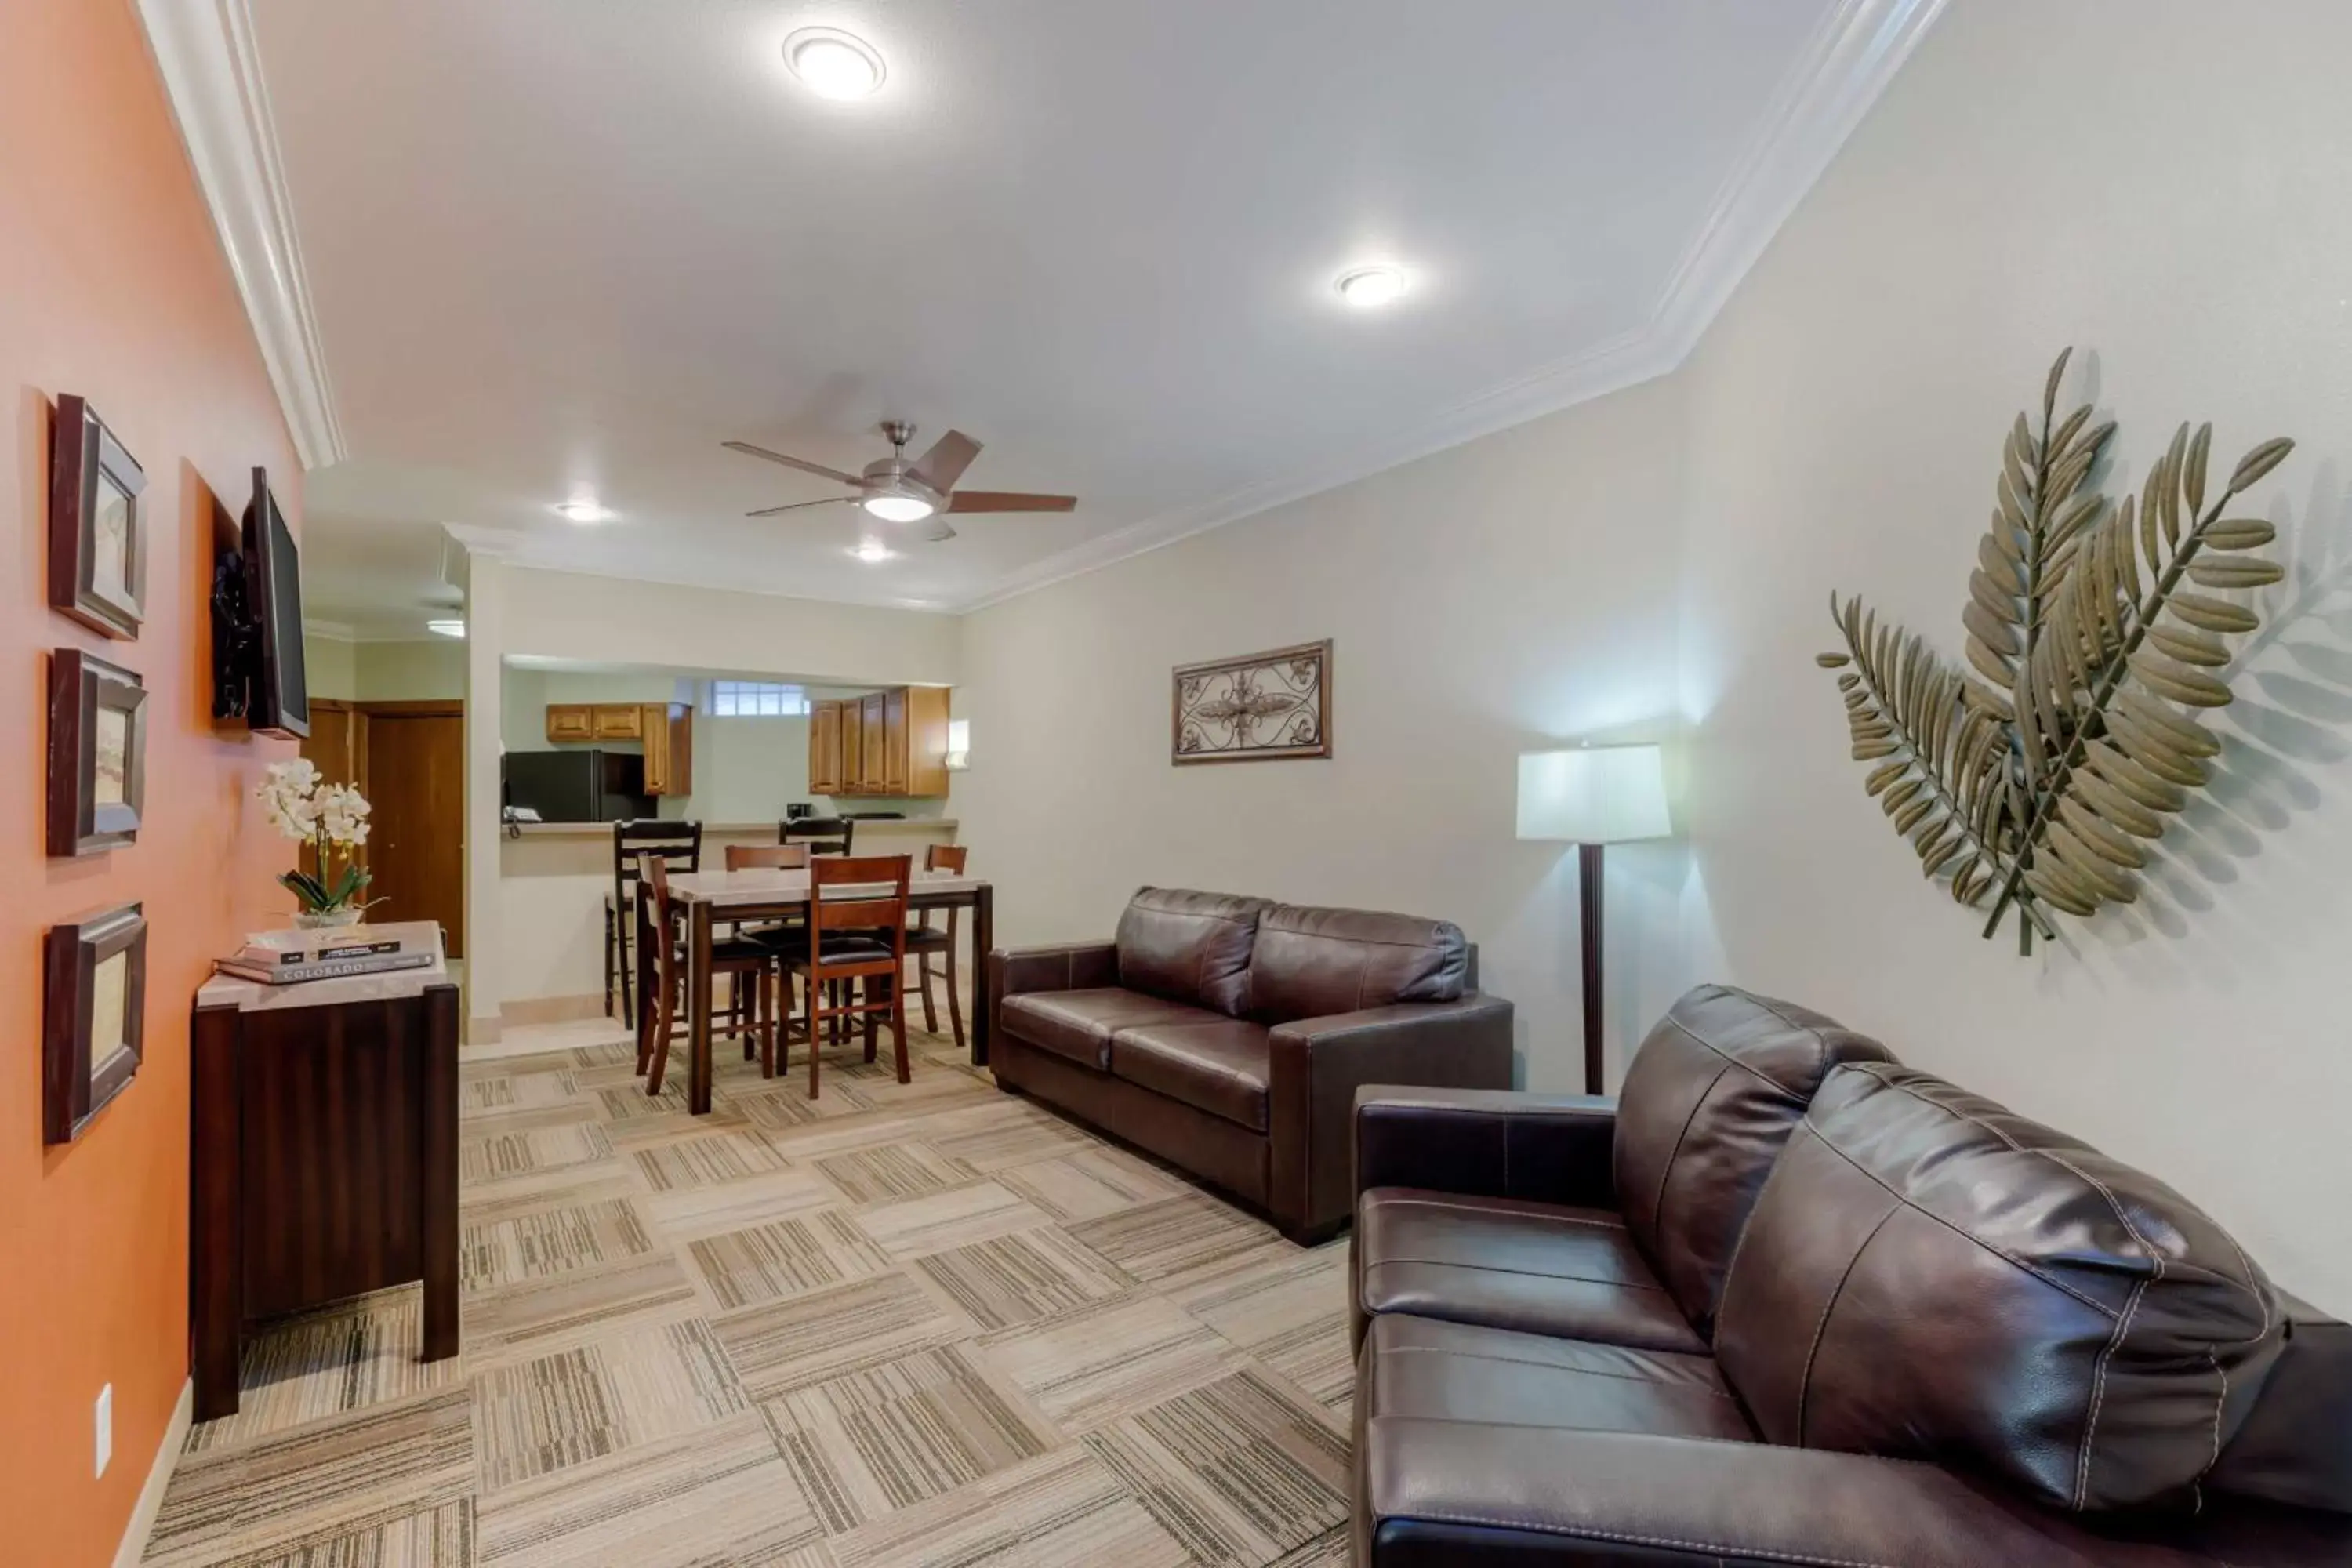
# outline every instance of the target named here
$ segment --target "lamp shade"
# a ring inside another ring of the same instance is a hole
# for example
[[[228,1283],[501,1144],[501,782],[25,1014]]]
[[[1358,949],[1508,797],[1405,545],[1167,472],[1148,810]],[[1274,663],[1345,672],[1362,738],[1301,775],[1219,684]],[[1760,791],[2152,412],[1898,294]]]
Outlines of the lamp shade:
[[[1519,839],[1600,844],[1669,837],[1671,829],[1664,786],[1661,749],[1655,744],[1578,748],[1521,754],[1518,760],[1517,836]]]

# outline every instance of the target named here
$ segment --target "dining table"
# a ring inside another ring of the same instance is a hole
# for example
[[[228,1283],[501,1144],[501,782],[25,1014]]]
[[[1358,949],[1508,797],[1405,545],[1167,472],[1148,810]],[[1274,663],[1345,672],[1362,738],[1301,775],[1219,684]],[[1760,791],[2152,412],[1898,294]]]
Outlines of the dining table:
[[[806,869],[749,868],[676,874],[667,878],[672,931],[664,936],[680,944],[686,955],[689,1112],[699,1116],[712,1110],[713,929],[721,924],[747,925],[783,921],[806,914],[811,878]],[[992,888],[984,879],[918,869],[909,872],[908,908],[911,915],[932,910],[971,910],[972,1012],[969,1038],[972,1064],[987,1064],[991,1029],[991,982],[984,958],[992,944]],[[658,995],[654,900],[649,884],[640,881],[636,889],[636,946],[639,996]],[[888,884],[828,886],[827,900],[887,896],[893,889]],[[640,1006],[637,1023],[641,1045],[653,1025],[653,1006]]]

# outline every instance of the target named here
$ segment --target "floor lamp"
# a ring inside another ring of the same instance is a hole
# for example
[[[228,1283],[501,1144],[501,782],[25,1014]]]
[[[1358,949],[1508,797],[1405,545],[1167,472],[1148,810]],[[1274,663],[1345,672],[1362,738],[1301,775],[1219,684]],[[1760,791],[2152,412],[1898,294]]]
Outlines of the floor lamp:
[[[1603,902],[1603,848],[1606,844],[1669,837],[1671,830],[1664,787],[1661,752],[1656,744],[1595,746],[1521,754],[1518,760],[1517,837],[1525,840],[1579,844],[1585,1092],[1603,1092],[1602,979]]]

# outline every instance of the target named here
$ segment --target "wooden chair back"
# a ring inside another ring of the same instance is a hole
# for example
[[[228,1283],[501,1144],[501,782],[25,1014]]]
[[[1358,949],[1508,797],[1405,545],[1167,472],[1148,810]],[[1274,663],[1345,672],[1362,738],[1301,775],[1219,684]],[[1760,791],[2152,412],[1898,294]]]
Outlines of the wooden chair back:
[[[635,886],[648,858],[658,859],[667,868],[688,872],[698,871],[703,828],[700,822],[663,819],[633,819],[614,823],[615,909],[625,913],[632,909]]]
[[[926,872],[943,872],[953,875],[961,875],[967,868],[968,847],[958,845],[931,844],[925,848],[925,868]]]
[[[810,851],[807,846],[799,844],[782,844],[772,846],[730,844],[724,847],[725,868],[730,872],[747,869],[803,869],[810,864]]]
[[[894,954],[890,973],[903,966],[911,857],[901,855],[866,858],[830,857],[812,859],[808,924],[811,941],[820,973],[865,973],[861,968],[826,963],[822,949],[826,933],[886,932]],[[886,891],[852,894],[846,889],[877,887]]]
[[[782,821],[779,826],[779,845],[805,844],[812,854],[847,856],[853,854],[854,821],[839,817],[810,817]]]

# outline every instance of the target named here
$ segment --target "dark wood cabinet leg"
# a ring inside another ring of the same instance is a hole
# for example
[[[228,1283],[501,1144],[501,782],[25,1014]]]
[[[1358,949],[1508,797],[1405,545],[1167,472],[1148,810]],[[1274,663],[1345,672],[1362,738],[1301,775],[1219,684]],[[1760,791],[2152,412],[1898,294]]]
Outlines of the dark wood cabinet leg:
[[[421,1077],[421,1233],[423,1276],[423,1359],[431,1363],[457,1354],[460,1343],[459,1302],[458,1132],[459,1092],[457,986],[439,986],[425,992]]]
[[[237,1076],[239,1014],[233,1006],[194,1010],[192,1029],[191,1135],[192,1162],[190,1258],[193,1409],[196,1421],[234,1415],[238,1409],[243,1264],[240,1244],[240,1104]]]
[[[711,1111],[713,1070],[712,1037],[713,979],[712,973],[712,905],[698,900],[689,905],[688,963],[689,1112],[697,1116]]]

